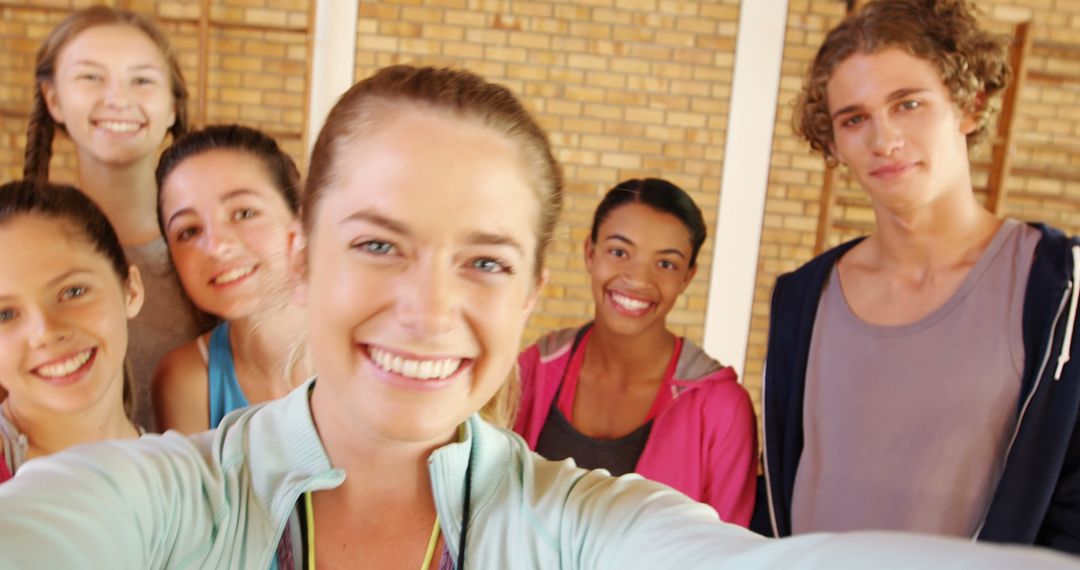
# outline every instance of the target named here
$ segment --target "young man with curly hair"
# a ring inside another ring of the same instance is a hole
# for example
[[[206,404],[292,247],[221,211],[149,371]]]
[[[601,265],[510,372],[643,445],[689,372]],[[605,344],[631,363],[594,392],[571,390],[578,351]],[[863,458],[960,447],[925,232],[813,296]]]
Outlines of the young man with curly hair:
[[[909,530],[1003,542],[1031,543],[1080,552],[1080,437],[1077,430],[1080,364],[1069,359],[1080,350],[1073,333],[1077,301],[1080,243],[1051,228],[997,217],[979,205],[973,190],[968,149],[984,132],[1010,74],[1003,44],[979,25],[976,8],[967,0],[881,0],[870,3],[829,32],[814,61],[796,107],[796,130],[831,163],[844,165],[870,197],[877,224],[872,235],[843,244],[778,279],[774,290],[763,396],[765,488],[758,501],[757,530],[779,536],[809,532],[866,529]]]

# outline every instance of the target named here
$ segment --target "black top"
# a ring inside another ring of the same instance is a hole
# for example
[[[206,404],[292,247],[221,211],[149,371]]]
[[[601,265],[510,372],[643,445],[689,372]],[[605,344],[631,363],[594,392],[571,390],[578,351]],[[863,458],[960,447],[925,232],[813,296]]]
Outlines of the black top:
[[[556,405],[552,405],[547,418],[538,438],[535,451],[549,460],[561,460],[572,457],[578,466],[587,469],[605,468],[613,475],[617,476],[633,472],[643,451],[651,431],[652,419],[632,432],[618,439],[606,440],[595,439],[581,433],[569,422]]]

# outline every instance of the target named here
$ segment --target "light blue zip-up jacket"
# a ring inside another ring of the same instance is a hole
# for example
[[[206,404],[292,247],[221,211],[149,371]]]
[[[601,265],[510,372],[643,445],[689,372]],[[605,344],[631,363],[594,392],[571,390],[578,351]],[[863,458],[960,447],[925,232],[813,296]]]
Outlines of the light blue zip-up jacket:
[[[173,433],[131,441],[96,443],[28,462],[11,481],[0,486],[0,568],[95,568],[126,569],[173,568],[268,569],[291,509],[303,491],[332,488],[344,481],[345,473],[331,466],[314,426],[309,408],[309,382],[283,399],[228,415],[217,432],[188,437]],[[517,434],[491,426],[474,416],[467,421],[463,441],[441,447],[428,459],[434,498],[452,557],[457,560],[465,471],[473,453],[473,486],[466,561],[468,568],[600,570],[604,569],[829,568],[980,568],[1076,568],[1074,560],[1032,550],[974,546],[957,540],[882,533],[847,535],[808,535],[775,542],[718,520],[713,510],[659,484],[630,475],[619,478],[578,469],[571,462],[551,463],[530,452]]]

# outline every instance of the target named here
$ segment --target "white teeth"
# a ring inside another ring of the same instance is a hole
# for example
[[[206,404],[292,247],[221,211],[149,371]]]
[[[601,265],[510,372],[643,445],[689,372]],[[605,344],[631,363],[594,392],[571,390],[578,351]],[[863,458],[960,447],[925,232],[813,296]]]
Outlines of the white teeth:
[[[404,376],[423,380],[440,379],[445,379],[455,372],[460,367],[461,359],[422,360],[408,359],[374,347],[369,347],[369,353],[373,362],[382,370]]]
[[[254,266],[244,267],[230,270],[214,278],[213,281],[215,284],[222,285],[230,283],[245,277],[253,272]]]
[[[651,303],[641,301],[633,299],[617,293],[612,292],[612,299],[619,305],[631,311],[638,311],[643,310],[649,307]]]
[[[139,129],[140,123],[121,121],[100,121],[96,124],[101,128],[107,131],[121,133],[133,132]]]
[[[89,359],[93,353],[93,349],[87,349],[62,362],[43,366],[37,368],[36,373],[41,376],[48,378],[56,378],[65,376],[74,372],[84,365]]]

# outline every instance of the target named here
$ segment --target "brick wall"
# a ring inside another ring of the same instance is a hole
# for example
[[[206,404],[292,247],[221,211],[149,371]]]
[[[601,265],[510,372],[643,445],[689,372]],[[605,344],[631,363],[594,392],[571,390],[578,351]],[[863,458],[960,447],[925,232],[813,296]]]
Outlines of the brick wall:
[[[1042,220],[1074,233],[1080,232],[1080,17],[1080,0],[975,0],[992,21],[992,29],[1007,35],[1015,22],[1032,20],[1034,45],[1029,61],[1029,73],[1020,95],[1014,126],[1017,145],[1013,160],[1014,174],[1009,178],[1005,214],[1027,220]],[[845,2],[838,0],[790,0],[778,111],[754,301],[752,323],[744,375],[753,396],[758,401],[768,328],[769,299],[776,277],[801,265],[813,257],[824,169],[821,158],[811,153],[808,146],[792,134],[791,110],[805,72],[826,32],[844,17]],[[836,177],[835,225],[830,233],[830,246],[873,229],[873,216],[865,196],[841,168]],[[973,151],[974,162],[989,162],[989,144],[984,144]],[[975,186],[986,183],[985,168],[975,171]]]
[[[302,167],[304,163],[307,100],[310,52],[308,33],[312,0],[213,0],[206,15],[202,13],[202,3],[189,0],[158,1],[146,0],[115,0],[104,4],[154,16],[168,35],[178,55],[191,96],[189,116],[195,126],[226,122],[237,122],[260,128],[275,136]],[[72,10],[101,2],[81,0],[39,0],[33,3],[0,1],[0,177],[7,180],[21,176],[27,117],[32,99],[34,54],[51,28]],[[56,181],[74,182],[74,160],[72,144],[64,136],[56,137],[51,174]],[[206,51],[201,49],[204,15]],[[205,82],[200,71],[205,64]]]
[[[709,227],[713,229],[720,184],[738,10],[738,0],[671,1],[667,0],[426,0],[390,0],[361,3],[357,47],[357,78],[364,77],[380,66],[402,62],[466,67],[519,93],[549,133],[565,170],[567,185],[565,209],[549,259],[552,279],[525,333],[526,342],[547,330],[581,324],[592,316],[592,297],[581,253],[593,211],[603,193],[621,179],[647,176],[668,178],[690,193],[702,209]],[[703,331],[712,241],[705,243],[698,274],[668,319],[672,329],[700,342]]]

